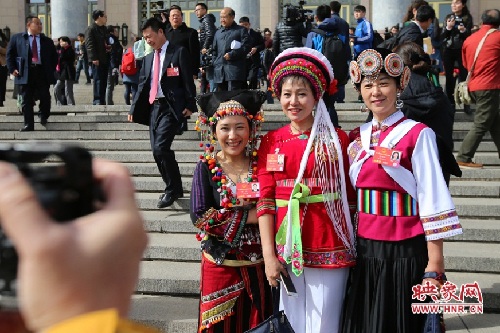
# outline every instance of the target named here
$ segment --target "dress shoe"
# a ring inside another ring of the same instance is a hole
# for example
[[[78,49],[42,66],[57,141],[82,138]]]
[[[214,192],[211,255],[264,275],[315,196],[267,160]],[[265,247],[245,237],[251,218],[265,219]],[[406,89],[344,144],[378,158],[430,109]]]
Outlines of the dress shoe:
[[[471,161],[472,162],[465,162],[457,161],[457,162],[460,167],[469,168],[474,168],[478,169],[479,168],[483,168],[483,164],[475,163]]]
[[[165,208],[170,206],[178,199],[183,197],[183,193],[179,193],[181,194],[175,194],[169,195],[165,194],[163,197],[159,196],[161,197],[157,204],[157,208]]]
[[[40,124],[45,126],[47,124],[48,120],[45,118],[41,118],[40,123]]]
[[[20,132],[23,132],[34,131],[34,127],[27,125],[26,125],[20,129]]]

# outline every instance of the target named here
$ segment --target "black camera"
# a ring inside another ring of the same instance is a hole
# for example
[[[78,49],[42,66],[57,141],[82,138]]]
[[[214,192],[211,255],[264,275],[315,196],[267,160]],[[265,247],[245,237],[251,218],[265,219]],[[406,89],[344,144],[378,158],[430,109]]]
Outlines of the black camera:
[[[299,5],[295,6],[291,4],[285,4],[283,7],[283,19],[286,25],[291,26],[295,25],[295,24],[313,20],[313,11],[304,9],[303,7],[306,3],[306,1],[299,1]]]
[[[39,201],[53,219],[62,223],[87,215],[95,211],[94,204],[97,200],[103,199],[94,183],[92,169],[92,156],[86,149],[74,146],[65,146],[53,143],[46,144],[38,143],[22,143],[20,144],[0,144],[0,160],[15,164],[33,188]],[[17,254],[12,243],[0,228],[0,295],[15,295],[12,284],[16,280],[18,260]]]
[[[205,68],[213,66],[214,58],[213,54],[212,53],[212,49],[208,49],[206,53],[205,54],[201,54],[201,58],[200,65],[201,68]]]

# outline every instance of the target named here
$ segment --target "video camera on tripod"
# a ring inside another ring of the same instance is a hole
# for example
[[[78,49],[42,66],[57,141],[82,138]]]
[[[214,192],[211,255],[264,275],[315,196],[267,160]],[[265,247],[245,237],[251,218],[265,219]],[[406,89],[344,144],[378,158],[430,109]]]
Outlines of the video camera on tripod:
[[[310,22],[313,20],[313,11],[302,8],[306,3],[306,1],[299,1],[299,5],[295,6],[291,4],[285,4],[283,7],[283,19],[286,25],[292,26],[298,23],[302,23],[307,21]]]

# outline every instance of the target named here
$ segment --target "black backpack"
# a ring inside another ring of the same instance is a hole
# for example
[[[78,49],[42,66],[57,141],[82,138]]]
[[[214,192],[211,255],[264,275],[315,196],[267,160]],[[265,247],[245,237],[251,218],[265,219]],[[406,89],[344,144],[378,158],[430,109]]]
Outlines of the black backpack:
[[[331,34],[324,31],[320,29],[312,29],[311,31],[316,33],[322,36],[322,46],[321,50],[323,55],[327,58],[332,66],[334,74],[334,77],[337,81],[339,85],[344,85],[347,83],[349,75],[348,64],[348,56],[349,52],[346,51],[347,44],[348,43],[344,44],[337,34]]]
[[[372,48],[374,49],[378,47],[379,47],[380,44],[384,42],[384,38],[381,35],[381,34],[376,31],[373,31],[373,35]]]

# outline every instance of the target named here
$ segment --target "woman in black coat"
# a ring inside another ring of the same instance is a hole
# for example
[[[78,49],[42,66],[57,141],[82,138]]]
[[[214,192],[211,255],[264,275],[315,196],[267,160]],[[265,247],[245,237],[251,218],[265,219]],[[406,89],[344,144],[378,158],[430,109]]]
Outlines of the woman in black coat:
[[[393,51],[400,55],[404,62],[411,70],[411,75],[409,83],[405,90],[401,93],[400,98],[404,103],[402,110],[406,117],[423,123],[430,127],[436,134],[436,137],[440,161],[446,183],[449,184],[450,174],[460,177],[461,173],[460,169],[453,155],[453,127],[455,110],[449,101],[439,84],[438,73],[432,68],[429,56],[424,51],[420,46],[412,42],[407,42],[397,46]]]
[[[58,105],[75,105],[73,90],[73,84],[76,76],[75,61],[75,57],[76,57],[74,49],[71,44],[71,40],[66,36],[64,36],[59,38],[60,47],[58,51],[59,53],[59,59],[56,71],[57,82],[54,88],[54,92],[56,99]]]

